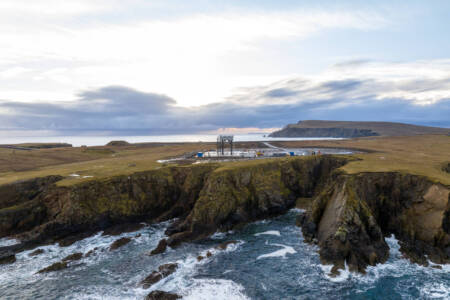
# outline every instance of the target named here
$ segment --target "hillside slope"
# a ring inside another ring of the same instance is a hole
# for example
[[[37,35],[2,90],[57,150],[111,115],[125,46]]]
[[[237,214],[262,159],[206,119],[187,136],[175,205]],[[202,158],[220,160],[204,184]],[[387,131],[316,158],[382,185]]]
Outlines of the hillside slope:
[[[300,121],[295,124],[290,124],[278,131],[272,133],[268,136],[275,137],[324,137],[347,138],[374,136],[408,136],[428,134],[450,134],[450,129],[444,128],[421,126],[401,123],[385,122],[364,122],[342,121],[332,121],[310,120]]]

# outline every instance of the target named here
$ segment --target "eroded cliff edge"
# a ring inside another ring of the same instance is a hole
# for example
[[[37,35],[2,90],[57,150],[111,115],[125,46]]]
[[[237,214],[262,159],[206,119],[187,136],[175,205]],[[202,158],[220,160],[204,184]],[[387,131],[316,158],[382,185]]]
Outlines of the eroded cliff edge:
[[[335,264],[335,271],[347,265],[353,270],[364,271],[366,266],[385,261],[388,255],[388,247],[383,238],[394,233],[400,241],[403,253],[415,261],[425,265],[429,259],[435,262],[449,262],[450,248],[450,221],[449,188],[422,177],[397,173],[364,173],[353,175],[345,174],[339,170],[350,158],[332,156],[319,156],[248,162],[229,165],[205,164],[165,168],[102,180],[96,180],[67,187],[60,187],[54,184],[62,178],[55,176],[47,177],[0,187],[0,237],[14,235],[23,242],[6,250],[15,252],[44,243],[59,242],[63,245],[69,244],[76,239],[109,227],[130,222],[158,222],[178,218],[167,230],[168,245],[174,247],[183,242],[200,239],[218,231],[226,231],[252,221],[283,213],[294,206],[297,198],[308,198],[312,206],[299,219],[306,241],[318,242],[322,262]]]
[[[243,223],[281,213],[294,206],[297,195],[313,196],[318,186],[323,185],[333,171],[345,163],[346,159],[323,156],[285,160],[274,160],[234,166],[229,168],[216,164],[205,164],[175,167],[167,167],[126,176],[118,176],[103,180],[95,180],[66,187],[59,187],[53,183],[62,178],[54,176],[35,179],[0,187],[1,194],[0,203],[0,237],[14,235],[29,245],[59,241],[65,244],[75,235],[104,229],[119,224],[130,222],[158,222],[175,218],[180,219],[170,230],[172,234],[184,233],[184,238],[175,235],[177,241],[196,239],[218,230],[226,230]]]
[[[320,256],[323,263],[334,265],[333,272],[344,268],[346,263],[350,270],[364,272],[366,266],[384,262],[388,259],[389,249],[383,237],[394,234],[401,245],[400,251],[414,262],[424,265],[428,265],[429,260],[435,263],[450,263],[450,238],[449,223],[450,219],[449,188],[438,183],[432,182],[424,177],[392,172],[390,173],[364,173],[353,175],[341,175],[318,196],[314,200],[310,209],[298,217],[298,222],[307,241],[317,243],[320,248]]]

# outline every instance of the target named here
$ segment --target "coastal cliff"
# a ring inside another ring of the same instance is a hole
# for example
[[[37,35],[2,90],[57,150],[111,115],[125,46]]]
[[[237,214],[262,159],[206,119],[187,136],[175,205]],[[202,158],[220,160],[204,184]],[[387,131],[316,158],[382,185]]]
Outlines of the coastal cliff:
[[[364,272],[366,266],[384,262],[388,259],[389,249],[384,238],[393,234],[399,240],[401,253],[412,261],[424,265],[428,265],[429,261],[441,264],[450,262],[449,199],[449,188],[419,176],[390,172],[392,173],[363,173],[355,175],[342,175],[336,180],[313,201],[311,209],[299,216],[298,222],[301,226],[306,241],[317,243],[320,248],[320,256],[323,263],[335,265],[332,272],[337,272],[347,264],[350,270]]]
[[[365,266],[383,262],[388,258],[388,247],[383,238],[394,234],[400,240],[402,252],[413,261],[426,265],[429,260],[438,263],[450,262],[450,219],[449,188],[424,177],[393,172],[375,173],[345,174],[339,168],[346,164],[351,157],[324,156],[302,157],[221,164],[203,164],[187,166],[165,167],[154,170],[81,183],[65,187],[54,184],[62,178],[55,176],[35,179],[0,187],[0,237],[13,236],[21,240],[21,244],[0,250],[17,252],[40,244],[58,242],[62,245],[67,245],[94,232],[122,224],[145,222],[152,223],[175,219],[166,231],[168,246],[175,247],[184,242],[205,238],[215,232],[238,228],[246,223],[280,214],[295,206],[296,201],[300,198],[311,204],[309,209],[300,216],[298,222],[301,226],[306,241],[318,243],[323,263],[335,265],[334,273],[347,264],[351,270],[364,272]]]
[[[289,124],[280,130],[273,132],[268,136],[273,137],[322,137],[345,138],[354,138],[376,136],[411,136],[427,134],[449,134],[450,130],[446,128],[431,127],[400,123],[388,122],[367,122],[345,121],[304,120],[306,121],[300,121],[295,124]]]
[[[344,138],[352,138],[374,136],[379,136],[379,134],[369,129],[353,128],[300,128],[288,126],[280,130],[274,132],[269,135],[271,137],[321,137]]]

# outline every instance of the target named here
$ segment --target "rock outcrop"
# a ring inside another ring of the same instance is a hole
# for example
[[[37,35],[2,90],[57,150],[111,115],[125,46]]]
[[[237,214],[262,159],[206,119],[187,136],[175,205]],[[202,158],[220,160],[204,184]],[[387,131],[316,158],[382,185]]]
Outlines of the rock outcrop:
[[[295,159],[268,161],[263,164],[259,164],[219,168],[209,175],[190,214],[184,219],[174,223],[166,232],[170,237],[167,244],[173,247],[184,241],[203,238],[217,231],[226,231],[249,222],[283,213],[294,206],[298,197],[312,197],[331,177],[331,173],[345,163],[346,159],[326,156]]]
[[[66,262],[57,262],[43,269],[37,272],[39,273],[45,273],[58,271],[69,268],[68,267],[68,263]]]
[[[131,239],[126,237],[124,237],[117,240],[112,243],[109,249],[111,251],[115,250],[131,242]]]
[[[364,272],[366,266],[381,263],[387,260],[389,253],[389,249],[383,237],[394,234],[401,246],[400,251],[414,262],[427,265],[428,259],[436,263],[450,263],[450,232],[448,227],[449,219],[449,188],[439,184],[434,183],[423,177],[398,173],[365,173],[356,175],[341,175],[315,199],[310,209],[298,218],[306,241],[319,243],[320,251],[320,256],[323,263],[334,265],[333,272],[347,264],[350,270]]]
[[[18,186],[11,185],[0,187],[5,196],[0,197],[0,237],[15,234],[23,243],[7,249],[14,251],[33,248],[41,244],[59,242],[61,246],[67,246],[100,230],[104,230],[122,224],[135,224],[142,221],[153,222],[159,222],[178,217],[184,218],[191,210],[203,186],[204,181],[208,174],[215,169],[216,165],[187,167],[174,167],[138,173],[128,176],[119,176],[104,180],[92,181],[68,187],[59,187],[53,184],[61,177],[48,177],[44,179],[36,179],[35,182],[17,183]],[[117,230],[112,230],[109,234],[115,234]],[[41,180],[47,184],[40,184]]]
[[[49,177],[38,178],[0,186],[0,237],[26,231],[46,221],[47,218],[46,209],[39,196],[46,192],[56,182],[63,178],[59,176],[47,176]]]
[[[155,291],[153,291],[146,296],[145,300],[174,300],[182,298],[182,297],[176,294],[157,290]]]
[[[167,240],[165,239],[161,239],[158,244],[156,248],[152,250],[149,254],[150,256],[153,255],[159,254],[164,253],[167,247]]]
[[[174,263],[170,263],[159,266],[158,271],[154,271],[141,282],[141,286],[142,285],[144,289],[148,289],[149,287],[175,272],[178,267],[178,264]]]
[[[77,252],[79,253],[74,253],[70,255],[69,255],[62,260],[63,262],[67,262],[80,260],[83,256],[83,253],[81,253]]]
[[[44,253],[44,250],[42,249],[36,249],[36,250],[30,253],[29,255],[30,257],[37,256]]]
[[[0,252],[0,265],[5,264],[10,264],[15,262],[16,260],[15,254],[13,252],[9,251],[2,251],[4,252]]]

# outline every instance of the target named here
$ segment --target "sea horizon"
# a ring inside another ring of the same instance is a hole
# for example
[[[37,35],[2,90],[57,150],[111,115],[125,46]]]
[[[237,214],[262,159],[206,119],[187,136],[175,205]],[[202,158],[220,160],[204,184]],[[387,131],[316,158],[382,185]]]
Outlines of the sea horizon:
[[[216,142],[217,134],[167,134],[165,135],[122,135],[118,136],[114,135],[107,135],[103,136],[99,135],[91,136],[76,135],[70,136],[18,136],[0,137],[0,145],[11,144],[36,143],[66,143],[70,144],[74,147],[87,146],[103,146],[112,141],[122,140],[131,143],[184,143],[207,142]],[[259,142],[282,141],[323,140],[341,140],[342,138],[323,137],[309,138],[301,138],[295,137],[291,138],[287,137],[269,137],[268,134],[254,133],[249,134],[234,134],[234,140],[237,142]]]

